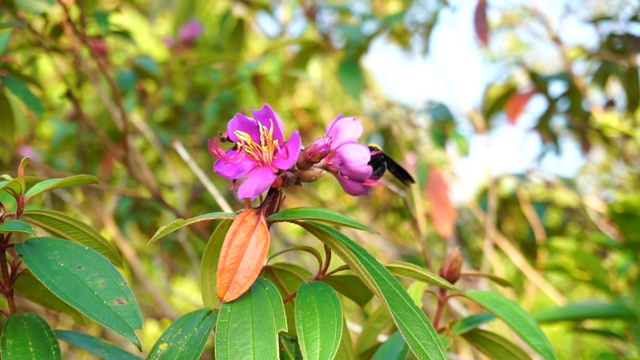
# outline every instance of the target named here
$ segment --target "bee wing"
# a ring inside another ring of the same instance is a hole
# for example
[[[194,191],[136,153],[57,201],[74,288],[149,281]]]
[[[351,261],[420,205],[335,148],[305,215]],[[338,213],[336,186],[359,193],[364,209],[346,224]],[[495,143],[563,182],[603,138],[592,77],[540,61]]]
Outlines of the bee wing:
[[[411,184],[416,182],[406,169],[405,169],[392,158],[387,154],[383,152],[387,170],[395,176],[399,180],[405,185],[409,186]]]

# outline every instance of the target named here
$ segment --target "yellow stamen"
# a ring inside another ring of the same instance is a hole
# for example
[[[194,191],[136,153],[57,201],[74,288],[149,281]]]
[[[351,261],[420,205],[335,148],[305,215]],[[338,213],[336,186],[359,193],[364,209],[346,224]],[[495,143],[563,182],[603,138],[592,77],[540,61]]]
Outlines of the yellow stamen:
[[[273,139],[273,121],[271,121],[269,129],[260,123],[258,123],[260,135],[260,143],[255,142],[248,133],[238,130],[234,131],[234,133],[239,139],[237,145],[247,154],[263,165],[270,166],[275,154],[275,150],[279,147],[279,143],[277,139]]]

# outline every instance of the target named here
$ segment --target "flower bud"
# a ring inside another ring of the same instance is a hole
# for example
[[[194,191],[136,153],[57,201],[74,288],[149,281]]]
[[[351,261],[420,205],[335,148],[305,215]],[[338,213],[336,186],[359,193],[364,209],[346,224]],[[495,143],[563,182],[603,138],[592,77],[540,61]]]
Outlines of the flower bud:
[[[297,164],[298,169],[303,170],[309,169],[327,156],[328,156],[331,151],[331,139],[327,137],[323,137],[316,140],[305,148],[300,155],[298,159]]]
[[[446,256],[441,266],[439,273],[441,277],[453,284],[459,280],[461,274],[462,262],[462,258],[461,253],[459,247],[456,247],[454,251]]]
[[[318,180],[324,175],[325,171],[321,169],[316,168],[312,168],[307,170],[301,171],[297,173],[297,180],[300,182],[314,182]]]

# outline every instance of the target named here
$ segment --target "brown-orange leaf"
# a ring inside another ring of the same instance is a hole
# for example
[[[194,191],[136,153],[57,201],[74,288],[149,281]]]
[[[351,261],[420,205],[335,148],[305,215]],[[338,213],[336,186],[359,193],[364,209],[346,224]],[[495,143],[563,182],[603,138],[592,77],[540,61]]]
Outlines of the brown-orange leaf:
[[[247,209],[239,214],[233,222],[225,237],[221,251],[218,265],[216,281],[217,285],[217,294],[222,302],[229,302],[236,299],[249,289],[259,275],[267,254],[270,242],[270,236],[264,213],[259,209]]]
[[[531,97],[535,94],[535,89],[526,89],[528,90],[519,91],[511,95],[507,101],[505,106],[505,110],[509,123],[515,124],[518,118],[522,113],[526,105],[529,101]]]
[[[434,224],[436,232],[444,239],[449,239],[453,233],[455,224],[456,214],[456,210],[449,197],[449,187],[440,170],[432,168],[429,171],[426,191],[427,197],[430,203],[430,210],[429,214]]]
[[[486,47],[488,45],[489,37],[489,33],[487,17],[486,11],[487,5],[487,0],[478,0],[475,10],[474,15],[474,25],[475,31],[482,45]]]

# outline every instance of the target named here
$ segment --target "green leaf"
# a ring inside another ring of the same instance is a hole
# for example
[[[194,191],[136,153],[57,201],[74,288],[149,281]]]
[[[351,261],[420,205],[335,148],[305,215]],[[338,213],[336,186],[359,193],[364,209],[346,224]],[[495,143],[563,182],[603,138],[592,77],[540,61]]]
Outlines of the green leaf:
[[[492,320],[496,319],[495,315],[487,312],[483,312],[478,314],[472,315],[462,319],[458,324],[454,325],[451,329],[451,333],[456,335],[460,335],[465,333],[482,325]]]
[[[124,278],[103,256],[91,249],[66,240],[44,237],[36,237],[15,245],[15,250],[19,255],[24,263],[43,284],[61,299],[95,321],[121,335],[134,344],[140,349],[140,343],[134,331],[141,328],[143,323],[141,312],[133,295]]]
[[[222,221],[216,228],[209,240],[206,246],[201,260],[200,285],[203,304],[205,308],[215,309],[219,307],[220,303],[217,295],[216,284],[216,275],[220,253],[225,236],[232,223],[231,221]]]
[[[375,353],[371,360],[404,360],[407,356],[409,349],[400,332],[396,331],[383,343]]]
[[[59,339],[67,342],[85,350],[105,360],[139,360],[141,358],[107,341],[97,337],[79,332],[66,330],[56,330],[55,333]]]
[[[3,360],[46,359],[62,359],[59,345],[53,331],[44,319],[37,315],[32,313],[24,313],[10,316],[3,327],[0,339],[0,353]]]
[[[311,279],[313,275],[307,270],[299,265],[288,263],[276,263],[276,264],[264,266],[260,276],[270,281],[275,284],[281,296],[285,298],[293,294],[302,283]],[[287,321],[287,327],[292,335],[296,335],[297,331],[295,321],[295,307],[296,299],[294,298],[284,304]]]
[[[274,214],[267,218],[268,223],[275,222],[316,221],[336,225],[344,226],[373,233],[377,233],[376,231],[365,225],[359,222],[334,211],[322,208],[300,207],[298,208],[287,209]]]
[[[48,289],[33,275],[29,269],[24,269],[17,278],[14,287],[16,292],[23,297],[48,309],[68,314],[77,322],[87,327],[90,323],[88,318],[59,298]]]
[[[337,353],[335,357],[336,360],[355,360],[356,358],[354,349],[349,330],[347,326],[346,319],[343,321],[342,330],[343,336],[342,336]]]
[[[613,303],[593,301],[587,301],[589,302],[571,303],[561,307],[557,307],[543,310],[533,314],[532,317],[539,323],[566,321],[580,321],[592,319],[635,319],[636,315],[624,305],[619,303]]]
[[[343,317],[341,304],[337,294],[332,287],[322,282],[314,281],[302,283],[298,289],[296,299],[295,316],[299,345],[305,360],[319,359],[333,359],[337,352],[342,335]]]
[[[333,275],[329,277],[321,280],[332,287],[337,291],[359,305],[362,306],[366,305],[371,299],[373,297],[373,293],[369,289],[356,275]]]
[[[420,359],[446,359],[446,353],[432,325],[421,310],[416,305],[392,274],[371,255],[360,246],[336,230],[323,224],[312,222],[300,224],[308,231],[329,246],[378,297],[385,305],[391,314],[393,319],[413,353]]]
[[[470,343],[474,347],[491,359],[531,360],[531,357],[523,350],[500,335],[481,329],[474,329],[462,334],[462,337]]]
[[[392,274],[403,277],[409,278],[420,281],[453,291],[457,291],[457,288],[447,281],[436,274],[429,271],[428,270],[417,265],[405,262],[394,262],[387,263],[386,267]]]
[[[231,302],[222,304],[219,313],[216,327],[215,348],[215,358],[219,360],[232,359],[276,359],[278,355],[278,333],[286,330],[286,322],[282,300],[275,286],[266,279],[258,278],[251,288],[239,298]]]
[[[15,198],[17,198],[24,193],[25,187],[25,180],[22,178],[16,178],[6,182],[3,182],[0,186],[0,190],[3,190],[7,192]]]
[[[23,81],[17,78],[10,76],[5,76],[1,78],[2,84],[8,89],[39,117],[43,117],[44,109],[41,102],[39,98],[34,95]],[[25,0],[28,1],[33,1],[31,0]]]
[[[50,11],[54,4],[54,0],[19,0],[15,2],[15,3],[18,8],[19,9],[33,13],[37,15]]]
[[[123,267],[123,258],[115,245],[104,237],[92,227],[80,221],[61,212],[50,210],[30,210],[23,213],[23,219],[34,225],[43,229],[54,236],[69,240],[88,247],[96,251],[105,257],[115,265],[121,268]]]
[[[502,320],[514,330],[519,336],[545,359],[557,359],[555,352],[548,340],[533,318],[527,313],[516,303],[496,293],[488,292],[477,290],[474,290],[465,292],[465,296],[475,301]]]
[[[207,309],[200,309],[184,315],[177,319],[160,337],[151,350],[147,359],[179,359],[184,360],[191,359],[195,360],[199,359],[204,349],[206,342],[212,331],[217,318],[217,312]]]
[[[624,86],[627,103],[627,109],[628,113],[633,114],[640,104],[640,86],[639,71],[638,67],[634,66],[630,66],[622,80]]]
[[[356,345],[356,354],[361,355],[379,345],[378,339],[378,335],[385,333],[385,330],[391,328],[393,323],[389,313],[385,307],[378,307],[367,319],[362,328],[362,331],[358,337]]]
[[[11,31],[4,31],[0,32],[0,55],[4,54],[7,48],[9,41],[11,33]],[[10,120],[13,121],[13,119]]]
[[[34,196],[54,189],[73,186],[77,185],[94,184],[99,183],[99,181],[95,176],[89,175],[79,174],[81,175],[75,175],[64,178],[54,178],[45,180],[40,182],[36,184],[28,190],[25,196],[28,198],[30,198]]]
[[[427,283],[416,281],[409,285],[406,291],[418,307],[422,307],[423,303],[423,297],[428,287]]]
[[[299,346],[297,338],[295,335],[285,332],[280,332],[279,337],[280,355],[279,359],[284,360],[303,360],[302,354]]]
[[[8,219],[4,223],[0,224],[0,233],[8,233],[17,232],[29,234],[34,236],[36,235],[35,231],[32,226],[22,220]]]
[[[347,58],[340,63],[338,71],[338,77],[344,90],[355,99],[360,99],[361,94],[364,86],[364,78],[362,69],[357,59],[351,59]]]
[[[177,219],[166,225],[158,229],[149,241],[148,244],[152,243],[185,226],[200,222],[225,219],[226,220],[231,220],[235,218],[237,214],[233,213],[219,212],[213,212],[211,213],[203,214],[192,218],[186,219]]]

